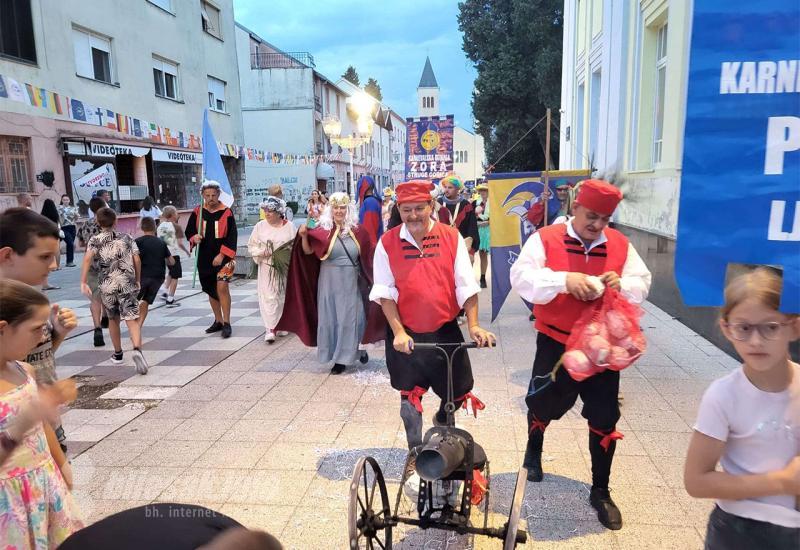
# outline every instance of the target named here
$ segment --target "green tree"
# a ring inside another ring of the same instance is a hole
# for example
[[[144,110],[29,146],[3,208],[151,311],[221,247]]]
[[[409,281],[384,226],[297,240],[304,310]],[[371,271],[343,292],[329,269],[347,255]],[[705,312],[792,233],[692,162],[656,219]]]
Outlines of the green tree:
[[[379,84],[376,79],[370,77],[367,83],[364,87],[364,91],[379,101],[382,101],[382,95],[381,88]]]
[[[463,50],[474,64],[478,73],[471,103],[478,133],[484,137],[488,163],[494,163],[507,151],[551,108],[554,114],[553,121],[558,124],[557,114],[560,104],[563,18],[563,0],[465,0],[459,3],[460,12],[458,16],[459,27],[463,35]],[[545,125],[544,121],[496,165],[492,171],[542,170],[545,166]],[[554,129],[551,134],[551,169],[555,168],[558,155],[558,134]]]
[[[342,76],[346,80],[350,82],[356,86],[360,86],[360,81],[359,76],[356,69],[351,64]]]

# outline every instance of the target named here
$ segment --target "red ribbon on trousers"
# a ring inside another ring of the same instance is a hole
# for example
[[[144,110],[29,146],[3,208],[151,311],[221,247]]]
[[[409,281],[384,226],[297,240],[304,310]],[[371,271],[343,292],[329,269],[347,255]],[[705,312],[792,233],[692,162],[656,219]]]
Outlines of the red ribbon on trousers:
[[[419,413],[423,413],[423,408],[421,403],[421,399],[427,391],[427,390],[419,386],[415,386],[412,391],[401,390],[400,393],[402,397],[406,397]]]
[[[600,445],[607,451],[610,444],[612,440],[620,440],[624,439],[624,435],[620,432],[619,432],[614,428],[608,433],[603,432],[599,430],[592,428],[590,425],[589,428],[590,432],[603,437],[600,442]]]
[[[549,424],[549,422],[543,422],[539,420],[534,415],[534,420],[531,424],[531,426],[529,430],[529,434],[533,433],[535,430],[540,429],[543,433]]]
[[[469,408],[468,404],[471,405],[474,417],[477,418],[477,410],[485,410],[485,404],[476,397],[472,392],[468,392],[468,393],[455,400],[458,401],[463,401],[461,406],[469,412]]]

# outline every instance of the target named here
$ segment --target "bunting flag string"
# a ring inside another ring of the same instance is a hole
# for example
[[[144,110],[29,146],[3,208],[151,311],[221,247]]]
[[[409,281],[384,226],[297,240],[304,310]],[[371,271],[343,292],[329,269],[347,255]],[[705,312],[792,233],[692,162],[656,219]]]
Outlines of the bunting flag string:
[[[64,96],[50,90],[27,83],[22,83],[9,76],[0,74],[0,98],[47,110],[52,114],[61,115],[72,121],[99,126],[127,135],[145,139],[151,142],[198,151],[202,151],[201,137],[193,133],[173,129],[142,119],[93,105],[75,98]],[[269,152],[247,146],[217,142],[218,151],[222,155],[263,163],[267,165],[314,165],[321,162],[350,162],[349,153],[345,151],[326,154]],[[354,158],[354,164],[367,169],[380,168],[365,158]]]

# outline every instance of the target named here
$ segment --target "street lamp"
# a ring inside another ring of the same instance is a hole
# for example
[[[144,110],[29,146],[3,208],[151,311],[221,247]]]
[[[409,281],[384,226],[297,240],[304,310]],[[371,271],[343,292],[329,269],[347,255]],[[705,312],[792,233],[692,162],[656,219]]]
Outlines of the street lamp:
[[[372,116],[373,102],[365,93],[361,92],[349,98],[348,102],[357,116],[356,123],[356,131],[349,135],[342,136],[342,124],[336,115],[329,114],[324,117],[322,123],[324,133],[328,136],[330,142],[348,150],[350,163],[350,180],[347,191],[354,199],[353,189],[351,185],[354,180],[354,167],[353,163],[354,149],[370,141],[374,124]]]

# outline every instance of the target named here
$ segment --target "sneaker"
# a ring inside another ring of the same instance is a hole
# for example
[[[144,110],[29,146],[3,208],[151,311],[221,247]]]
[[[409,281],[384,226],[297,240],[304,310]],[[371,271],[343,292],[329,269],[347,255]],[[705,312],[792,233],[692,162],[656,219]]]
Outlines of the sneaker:
[[[140,349],[137,348],[133,350],[133,360],[135,367],[136,372],[141,375],[147,374],[148,370],[148,365]]]
[[[173,297],[172,299],[167,299],[165,307],[169,308],[173,308],[177,307],[181,305],[181,303],[176,301],[175,301]]]
[[[101,347],[105,345],[102,329],[98,327],[94,329],[93,340],[93,345],[96,347]]]
[[[276,337],[274,332],[270,330],[268,330],[265,335],[264,340],[266,343],[270,344],[274,343]]]
[[[602,525],[611,530],[620,530],[622,527],[622,519],[620,511],[610,496],[610,491],[607,489],[592,487],[590,494],[590,505],[597,511],[598,519]]]
[[[159,294],[160,298],[168,302],[170,301],[169,298],[170,298],[167,292],[165,291],[161,291]]]
[[[229,338],[232,334],[232,328],[230,323],[223,323],[223,325],[221,331],[221,337],[224,338]]]
[[[118,365],[123,363],[123,352],[121,351],[115,351],[112,355],[110,359],[110,361],[114,364]]]
[[[344,372],[346,368],[345,364],[341,364],[335,363],[329,372],[333,375],[338,375]]]
[[[213,324],[206,329],[205,328],[205,333],[209,334],[218,332],[222,330],[223,328],[223,324],[215,320]]]
[[[279,337],[285,337],[289,335],[289,332],[287,331],[277,331],[276,334]]]

